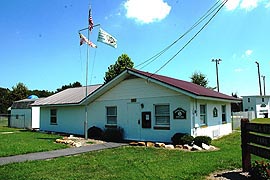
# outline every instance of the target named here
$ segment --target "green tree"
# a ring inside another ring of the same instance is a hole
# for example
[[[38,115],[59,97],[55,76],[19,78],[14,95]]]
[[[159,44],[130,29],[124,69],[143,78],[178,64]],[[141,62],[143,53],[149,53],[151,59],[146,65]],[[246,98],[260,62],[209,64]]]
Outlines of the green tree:
[[[134,64],[131,59],[127,54],[122,54],[121,57],[120,55],[114,65],[110,65],[108,68],[108,70],[105,74],[104,80],[106,84],[108,82],[118,75],[124,70],[127,68],[133,68]]]
[[[27,98],[29,94],[29,91],[27,87],[22,83],[20,82],[15,85],[17,86],[13,86],[12,89],[12,90],[10,94],[10,97],[12,101],[15,101]]]
[[[47,97],[54,94],[54,92],[51,92],[47,90],[30,90],[29,93],[29,95],[35,95],[39,97],[39,98],[43,97]]]
[[[59,92],[69,88],[80,87],[82,86],[80,82],[77,81],[75,82],[71,84],[71,83],[68,85],[63,85],[62,87],[57,89],[56,92]]]
[[[0,114],[7,114],[7,110],[9,106],[10,108],[10,106],[12,103],[12,102],[9,97],[10,91],[8,88],[1,88],[0,86]]]
[[[190,78],[191,78],[191,82],[198,85],[205,87],[209,86],[208,85],[208,80],[205,75],[200,72],[194,72]]]

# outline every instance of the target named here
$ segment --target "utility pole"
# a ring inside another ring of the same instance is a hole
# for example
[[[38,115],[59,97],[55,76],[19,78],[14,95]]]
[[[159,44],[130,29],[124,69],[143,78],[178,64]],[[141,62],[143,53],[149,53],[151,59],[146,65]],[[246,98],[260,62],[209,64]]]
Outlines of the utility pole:
[[[217,85],[217,90],[219,93],[219,82],[218,69],[218,65],[220,61],[223,61],[220,59],[211,59],[213,60],[211,61],[216,63],[216,71]]]
[[[262,96],[261,82],[260,77],[260,70],[259,63],[256,61],[255,63],[257,64],[258,72],[259,88],[260,90],[260,96]]]
[[[263,75],[261,76],[263,80],[263,87],[264,89],[263,88],[264,92],[264,97],[266,95],[265,88],[265,76]]]

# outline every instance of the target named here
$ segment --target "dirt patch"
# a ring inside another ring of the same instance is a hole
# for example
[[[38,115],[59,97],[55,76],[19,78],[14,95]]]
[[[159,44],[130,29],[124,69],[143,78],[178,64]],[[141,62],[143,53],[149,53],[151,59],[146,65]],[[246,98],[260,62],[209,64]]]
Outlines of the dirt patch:
[[[248,172],[242,172],[242,169],[236,169],[234,170],[227,170],[216,172],[213,173],[209,175],[206,179],[207,180],[247,180],[251,177],[248,174]]]

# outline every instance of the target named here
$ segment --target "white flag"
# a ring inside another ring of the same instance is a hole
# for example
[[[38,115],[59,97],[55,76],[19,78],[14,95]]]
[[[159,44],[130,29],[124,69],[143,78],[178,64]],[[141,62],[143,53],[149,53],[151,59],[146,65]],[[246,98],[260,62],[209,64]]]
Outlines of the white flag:
[[[117,48],[117,42],[116,38],[115,38],[111,35],[102,29],[100,27],[97,41],[99,41],[111,46],[115,48]]]

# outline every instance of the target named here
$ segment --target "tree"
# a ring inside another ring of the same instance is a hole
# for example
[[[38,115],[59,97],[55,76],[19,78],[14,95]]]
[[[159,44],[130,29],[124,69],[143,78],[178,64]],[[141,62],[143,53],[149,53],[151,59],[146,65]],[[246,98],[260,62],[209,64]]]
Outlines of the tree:
[[[108,82],[118,75],[124,70],[127,68],[133,68],[134,64],[131,59],[127,54],[122,54],[121,57],[120,55],[114,65],[110,65],[108,68],[108,70],[105,74],[104,80],[106,84]]]
[[[43,97],[47,97],[54,94],[54,92],[51,92],[47,90],[30,90],[29,93],[29,95],[35,95],[39,97],[39,98]]]
[[[29,94],[29,91],[27,87],[22,83],[20,82],[15,85],[17,86],[13,86],[12,89],[12,90],[10,94],[10,99],[13,101],[15,101],[27,98]]]
[[[72,84],[71,83],[68,85],[64,85],[60,88],[57,89],[56,92],[59,92],[69,88],[80,87],[82,86],[80,82],[77,81]]]
[[[207,87],[208,83],[208,80],[205,75],[200,72],[194,72],[190,78],[191,78],[191,82],[198,85],[205,87]]]
[[[241,102],[233,103],[231,103],[231,111],[234,112],[239,112],[243,110],[242,107],[242,100]],[[237,94],[238,93],[232,93],[232,97],[239,98]]]
[[[9,106],[10,108],[10,106],[12,103],[12,102],[9,97],[10,91],[8,88],[1,88],[0,86],[0,114],[7,114],[7,110]]]

